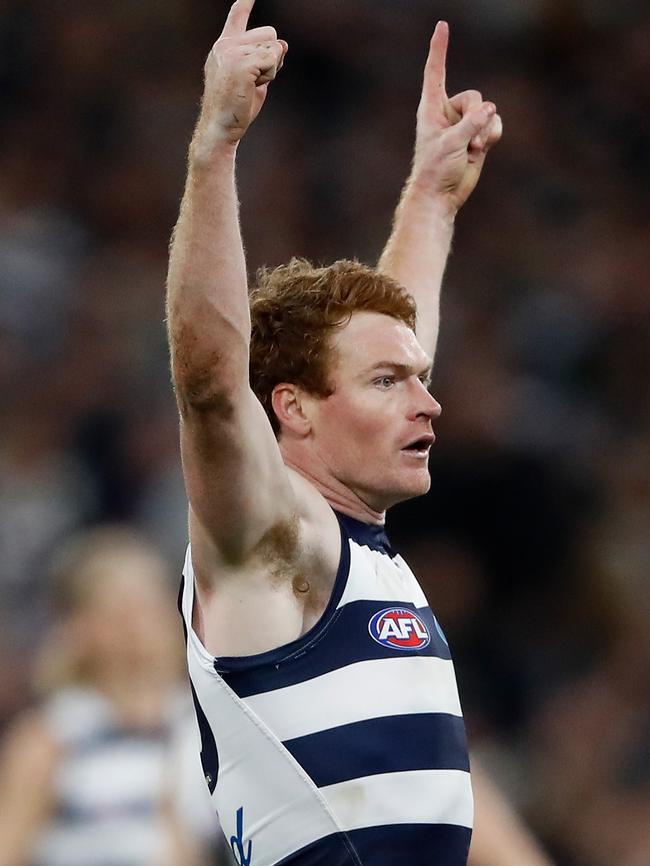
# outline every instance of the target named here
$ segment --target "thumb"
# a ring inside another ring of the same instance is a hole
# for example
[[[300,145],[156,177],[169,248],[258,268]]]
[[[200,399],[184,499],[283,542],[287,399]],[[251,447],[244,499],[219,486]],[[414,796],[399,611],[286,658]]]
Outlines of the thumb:
[[[481,134],[489,124],[496,111],[496,106],[492,103],[483,103],[482,105],[472,108],[456,123],[447,130],[444,136],[446,145],[449,152],[468,148],[472,139],[476,136]]]

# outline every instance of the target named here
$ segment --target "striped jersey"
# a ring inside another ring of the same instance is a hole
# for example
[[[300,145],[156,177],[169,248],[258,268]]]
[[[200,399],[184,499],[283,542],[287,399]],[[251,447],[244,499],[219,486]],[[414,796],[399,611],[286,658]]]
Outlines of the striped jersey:
[[[49,732],[61,751],[53,781],[54,804],[52,817],[36,835],[31,862],[36,866],[149,866],[166,854],[168,845],[167,829],[163,821],[163,810],[170,738],[185,705],[177,694],[170,699],[167,716],[156,729],[143,730],[127,728],[117,717],[109,700],[92,687],[70,686],[58,692],[44,707],[44,718]]]
[[[186,630],[189,673],[201,740],[201,762],[212,800],[237,863],[241,866],[397,866],[412,863],[440,866],[466,866],[473,816],[473,805],[466,738],[452,660],[445,637],[408,565],[391,548],[383,529],[337,514],[342,536],[341,556],[332,596],[320,621],[301,638],[277,649],[249,657],[212,657],[192,629],[194,579],[189,548],[179,602]]]

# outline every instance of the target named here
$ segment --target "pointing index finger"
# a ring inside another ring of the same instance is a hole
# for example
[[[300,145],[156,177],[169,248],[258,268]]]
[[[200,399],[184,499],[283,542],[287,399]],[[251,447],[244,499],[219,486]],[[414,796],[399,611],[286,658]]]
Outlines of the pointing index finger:
[[[441,100],[446,101],[446,58],[449,39],[449,27],[446,21],[439,21],[436,26],[431,40],[429,53],[425,68],[425,81],[427,88],[431,87],[439,92]]]
[[[240,35],[246,32],[250,15],[255,2],[255,0],[235,0],[230,10],[222,31],[222,36],[231,36]]]

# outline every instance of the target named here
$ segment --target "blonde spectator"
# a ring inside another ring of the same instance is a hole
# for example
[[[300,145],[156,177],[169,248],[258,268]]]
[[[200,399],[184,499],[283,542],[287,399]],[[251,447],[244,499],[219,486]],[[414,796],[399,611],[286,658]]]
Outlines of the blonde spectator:
[[[199,856],[174,803],[169,783],[169,748],[187,711],[187,695],[179,686],[179,649],[174,607],[163,561],[156,552],[132,532],[121,528],[99,528],[69,542],[55,559],[52,578],[53,600],[58,615],[56,627],[43,643],[35,676],[37,688],[43,695],[38,707],[21,715],[7,733],[0,758],[0,865],[9,866],[198,866]]]

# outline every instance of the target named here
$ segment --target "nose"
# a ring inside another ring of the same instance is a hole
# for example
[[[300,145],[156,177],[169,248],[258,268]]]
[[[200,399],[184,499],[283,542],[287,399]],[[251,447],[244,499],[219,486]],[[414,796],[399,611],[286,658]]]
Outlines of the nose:
[[[424,417],[431,420],[435,420],[439,417],[442,411],[442,407],[427,389],[424,383],[418,379],[418,391],[417,400],[415,404],[415,416],[419,418]]]

